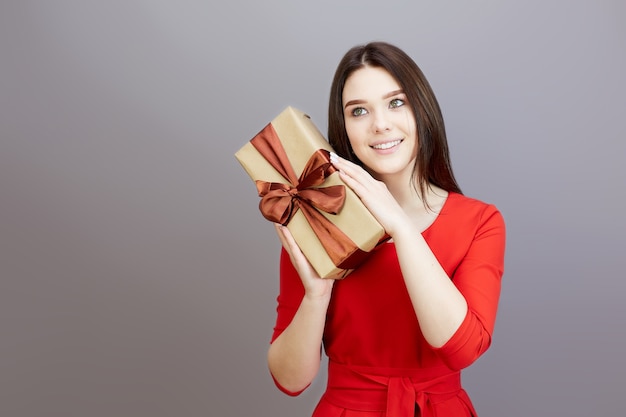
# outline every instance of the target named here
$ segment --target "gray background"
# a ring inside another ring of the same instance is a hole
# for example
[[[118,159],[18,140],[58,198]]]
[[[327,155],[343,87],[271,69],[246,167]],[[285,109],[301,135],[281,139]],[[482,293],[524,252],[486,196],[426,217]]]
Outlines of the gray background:
[[[303,396],[292,400],[275,389],[266,369],[265,356],[274,319],[279,245],[270,224],[260,217],[253,185],[232,154],[289,104],[306,111],[325,132],[327,96],[335,65],[348,47],[371,40],[387,40],[405,49],[421,66],[435,89],[446,118],[455,171],[465,194],[498,204],[508,224],[507,268],[493,347],[463,377],[481,416],[623,415],[626,351],[624,291],[625,203],[626,7],[623,1],[307,1],[5,1],[0,7],[0,416],[307,416],[323,389],[324,373]]]

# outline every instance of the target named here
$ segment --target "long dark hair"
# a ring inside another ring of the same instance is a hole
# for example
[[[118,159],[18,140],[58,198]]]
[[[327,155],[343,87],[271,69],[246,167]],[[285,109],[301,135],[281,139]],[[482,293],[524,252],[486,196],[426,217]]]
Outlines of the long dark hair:
[[[352,73],[359,69],[367,66],[383,68],[397,81],[407,97],[408,103],[415,117],[418,140],[418,152],[412,177],[413,186],[417,186],[422,197],[427,196],[426,191],[431,183],[447,191],[461,193],[452,171],[443,117],[435,95],[423,73],[417,65],[404,51],[393,45],[383,42],[373,42],[367,44],[353,47],[343,57],[336,70],[330,92],[328,120],[328,137],[330,144],[339,155],[362,166],[361,162],[352,151],[345,127],[342,97],[345,82]]]

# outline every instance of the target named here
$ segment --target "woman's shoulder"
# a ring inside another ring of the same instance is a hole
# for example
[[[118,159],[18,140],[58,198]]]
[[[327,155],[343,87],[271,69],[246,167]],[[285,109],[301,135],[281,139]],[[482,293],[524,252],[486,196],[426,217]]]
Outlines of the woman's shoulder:
[[[447,200],[444,206],[443,212],[448,216],[445,217],[455,218],[463,222],[480,223],[490,220],[503,222],[502,215],[499,210],[494,204],[486,202],[482,200],[454,192],[449,192]]]
[[[455,192],[448,192],[448,200],[445,204],[449,203],[456,208],[471,209],[482,210],[490,208],[494,210],[498,210],[494,204],[486,202],[482,200],[462,194]]]

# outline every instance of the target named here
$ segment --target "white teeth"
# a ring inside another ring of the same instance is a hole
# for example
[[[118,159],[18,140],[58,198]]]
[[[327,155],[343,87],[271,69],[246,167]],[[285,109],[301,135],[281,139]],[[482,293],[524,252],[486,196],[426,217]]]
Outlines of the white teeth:
[[[383,150],[391,148],[401,143],[401,140],[395,140],[395,141],[383,143],[372,146],[372,148],[377,149]]]

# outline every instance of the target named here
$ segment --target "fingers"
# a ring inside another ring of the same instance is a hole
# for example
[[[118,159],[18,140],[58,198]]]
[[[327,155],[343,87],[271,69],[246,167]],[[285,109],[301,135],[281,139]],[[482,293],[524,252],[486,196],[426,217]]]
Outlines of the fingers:
[[[303,274],[311,274],[313,269],[308,260],[307,260],[293,236],[287,227],[275,223],[276,230],[283,246],[289,255],[293,265],[294,265],[302,277]]]
[[[353,177],[365,174],[369,176],[369,174],[361,167],[345,159],[340,157],[332,151],[330,154],[330,160],[333,165],[342,173],[346,174],[351,177]]]
[[[293,263],[296,259],[295,258],[299,252],[301,252],[299,247],[295,241],[291,233],[288,228],[280,224],[274,223],[277,233],[282,245],[289,255]]]
[[[345,184],[352,189],[371,213],[384,228],[389,233],[396,228],[395,224],[403,212],[401,208],[383,181],[378,180],[370,175],[364,168],[336,155],[331,153],[331,163],[340,171],[340,177]]]
[[[291,253],[293,248],[297,246],[288,228],[284,226],[279,224],[275,224],[281,242],[287,251]]]
[[[375,190],[380,190],[381,182],[372,177],[367,171],[360,166],[340,157],[334,153],[330,153],[330,158],[331,162],[339,171],[340,178],[362,199],[367,199],[373,193],[381,192]]]
[[[358,194],[356,195],[361,195],[362,188],[361,184],[364,180],[363,176],[359,179],[359,170],[366,173],[362,168],[346,160],[331,152],[330,155],[330,161],[339,171],[340,178],[352,189]]]
[[[275,228],[280,241],[281,241],[282,246],[286,249],[288,249],[288,243],[287,241],[283,230],[284,226],[280,225],[282,224],[274,223]]]

